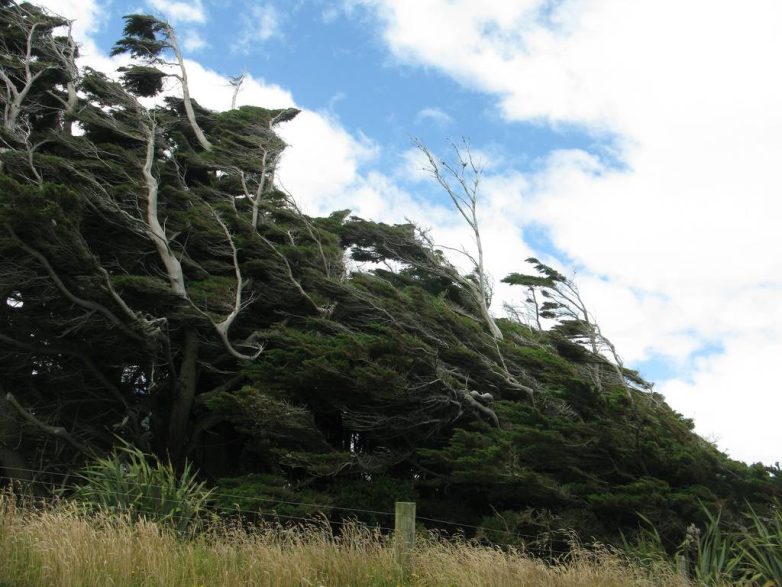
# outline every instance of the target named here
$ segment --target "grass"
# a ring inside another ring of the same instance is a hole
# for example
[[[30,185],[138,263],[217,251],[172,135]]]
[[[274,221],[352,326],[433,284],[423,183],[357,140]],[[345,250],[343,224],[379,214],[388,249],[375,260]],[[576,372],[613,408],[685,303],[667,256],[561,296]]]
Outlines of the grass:
[[[465,541],[431,536],[419,538],[407,576],[402,576],[395,562],[393,542],[378,531],[357,525],[346,525],[340,535],[333,535],[327,523],[290,527],[271,525],[249,528],[222,523],[187,539],[170,526],[124,515],[88,514],[66,503],[40,508],[21,507],[15,498],[0,494],[0,586],[111,586],[121,587],[302,586],[523,586],[677,586],[690,584],[675,573],[673,566],[663,561],[640,566],[619,552],[604,547],[576,548],[567,556],[549,565],[518,550],[487,547]]]

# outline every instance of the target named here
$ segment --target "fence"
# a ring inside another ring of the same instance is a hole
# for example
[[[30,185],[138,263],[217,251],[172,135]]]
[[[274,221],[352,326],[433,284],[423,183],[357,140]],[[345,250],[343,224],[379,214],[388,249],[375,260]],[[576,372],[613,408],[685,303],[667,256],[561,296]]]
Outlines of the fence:
[[[263,511],[263,504],[284,504],[328,511],[332,510],[389,517],[394,519],[394,528],[387,525],[373,525],[373,527],[392,535],[395,559],[402,573],[410,572],[411,554],[415,548],[417,527],[418,523],[426,523],[453,528],[458,532],[470,531],[483,532],[487,535],[503,535],[527,542],[538,544],[545,541],[545,537],[528,535],[512,531],[417,515],[417,507],[415,502],[396,502],[394,512],[379,510],[294,501],[258,496],[237,495],[229,493],[221,492],[222,497],[258,503],[260,507],[256,510],[210,506],[210,509],[223,514],[244,514],[265,519],[281,520],[293,523],[312,523],[315,518],[282,514],[275,511],[269,513]],[[67,486],[79,479],[78,475],[31,469],[14,469],[20,473],[58,477],[63,480],[58,484],[36,479],[26,480],[0,475],[0,480],[14,481],[19,483],[44,486],[50,489]],[[570,550],[554,547],[550,537],[544,551],[552,556],[566,555]],[[518,544],[511,544],[492,540],[491,544],[502,547],[518,547]],[[323,519],[334,525],[343,526],[350,522],[330,520],[324,515]],[[139,513],[153,514],[153,511],[143,511],[139,509]]]

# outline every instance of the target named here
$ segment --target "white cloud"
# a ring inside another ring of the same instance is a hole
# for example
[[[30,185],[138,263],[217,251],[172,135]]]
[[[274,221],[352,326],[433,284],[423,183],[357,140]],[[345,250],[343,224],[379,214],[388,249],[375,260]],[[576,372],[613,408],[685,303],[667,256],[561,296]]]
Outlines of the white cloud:
[[[432,107],[428,107],[420,110],[417,114],[415,120],[416,124],[419,124],[423,122],[428,121],[440,127],[445,127],[450,125],[454,122],[452,117],[441,109]]]
[[[195,52],[207,47],[209,45],[205,38],[200,31],[191,29],[185,31],[183,35],[183,46],[187,52]]]
[[[431,173],[427,172],[428,166],[428,160],[422,151],[415,147],[411,147],[400,155],[400,162],[394,172],[394,176],[399,180],[411,184],[431,180]]]
[[[92,34],[98,31],[107,16],[105,9],[95,0],[38,0],[35,4],[45,7],[49,10],[65,18],[74,20],[74,24],[73,28],[74,36],[78,41],[82,41]]]
[[[338,103],[346,99],[347,95],[344,92],[338,91],[329,98],[326,109],[328,112],[333,113],[335,110]]]
[[[243,54],[248,54],[264,43],[274,38],[279,38],[283,36],[282,27],[282,16],[272,4],[257,4],[250,7],[247,13],[241,17],[242,21],[241,31],[231,49],[236,52]]]
[[[714,439],[720,447],[725,447],[730,456],[750,462],[760,461],[769,464],[782,461],[779,451],[778,410],[758,408],[768,403],[768,396],[779,394],[777,379],[769,376],[770,366],[775,365],[782,351],[782,344],[778,332],[771,337],[761,333],[749,334],[727,341],[724,353],[698,361],[698,368],[693,382],[677,381],[667,382],[659,389],[676,409],[694,418],[696,430],[706,438]]]
[[[292,121],[280,129],[281,136],[289,145],[282,158],[278,175],[285,188],[291,192],[312,213],[328,213],[336,209],[352,205],[354,192],[348,189],[360,181],[359,167],[375,158],[377,147],[365,138],[352,136],[334,118],[321,113],[304,110]]]
[[[206,23],[206,14],[202,0],[190,0],[186,1],[170,0],[147,0],[147,4],[153,9],[163,14],[163,16],[174,24],[183,23]]]
[[[275,8],[271,5],[267,5],[260,7],[255,7],[252,12],[253,18],[257,20],[256,36],[258,40],[265,41],[281,34],[280,25],[280,17]]]
[[[751,398],[750,408],[763,414],[780,412],[782,397],[757,382],[774,380],[773,361],[752,361],[748,349],[725,341],[757,341],[759,331],[777,346],[782,340],[782,314],[777,308],[782,286],[782,234],[777,225],[782,213],[780,166],[782,155],[782,79],[773,75],[782,44],[777,25],[782,21],[782,4],[769,0],[754,2],[752,10],[740,10],[728,3],[673,2],[636,3],[619,0],[570,0],[554,3],[537,0],[429,0],[363,0],[379,16],[387,46],[400,61],[436,68],[467,86],[492,94],[506,120],[575,125],[600,135],[611,134],[623,165],[620,170],[583,151],[552,152],[542,172],[528,177],[527,208],[518,221],[542,223],[558,248],[582,267],[581,285],[599,319],[627,358],[641,360],[660,354],[682,364],[703,343],[722,342],[726,352],[711,363],[695,363],[691,384],[683,380],[663,385],[674,403],[688,393],[718,414],[720,445],[747,459],[781,457],[782,429],[770,425],[770,438],[742,444],[737,437],[754,438],[751,418],[733,419],[736,394]],[[755,369],[754,382],[728,373],[729,368],[739,373]]]

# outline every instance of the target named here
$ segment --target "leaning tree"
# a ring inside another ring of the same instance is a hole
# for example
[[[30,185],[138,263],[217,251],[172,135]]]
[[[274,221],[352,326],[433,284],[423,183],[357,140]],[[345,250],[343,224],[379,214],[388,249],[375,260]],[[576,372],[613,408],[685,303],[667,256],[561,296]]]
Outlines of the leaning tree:
[[[2,330],[4,420],[8,431],[39,435],[40,448],[4,437],[4,463],[29,463],[31,455],[70,453],[66,460],[112,445],[114,435],[125,436],[141,446],[181,459],[189,452],[203,425],[193,413],[197,393],[229,387],[240,365],[258,358],[263,348],[263,332],[276,318],[267,305],[285,297],[296,307],[303,292],[290,260],[279,249],[280,232],[274,217],[285,210],[284,202],[271,196],[269,157],[276,157],[284,146],[272,126],[296,115],[295,109],[276,111],[250,107],[219,113],[205,111],[189,97],[185,70],[172,29],[165,23],[136,14],[126,18],[125,36],[117,46],[148,62],[125,67],[118,82],[97,71],[76,69],[77,52],[65,20],[30,5],[5,2],[0,10],[4,30],[0,70],[4,101],[0,220],[0,278]],[[138,97],[158,94],[162,87],[148,81],[164,75],[147,64],[169,48],[178,57],[184,98],[166,98],[150,109]],[[318,312],[305,306],[301,312]]]
[[[263,468],[285,461],[294,469],[329,471],[399,462],[415,448],[415,438],[426,438],[464,418],[500,425],[491,403],[523,372],[510,373],[485,329],[485,299],[410,226],[390,227],[337,214],[321,219],[308,218],[273,184],[274,167],[285,146],[273,129],[299,112],[246,106],[224,112],[206,111],[189,94],[184,63],[171,26],[146,15],[130,15],[114,52],[129,52],[134,61],[115,79],[101,72],[76,67],[77,50],[68,32],[68,22],[30,5],[6,3],[1,9],[5,36],[0,74],[5,94],[0,209],[2,385],[4,406],[3,465],[20,471],[37,463],[71,463],[111,446],[117,436],[179,462],[203,447],[203,435],[252,435],[262,446],[255,457]],[[348,273],[343,262],[347,250],[357,259],[391,259],[404,268],[400,273]],[[445,297],[437,314],[414,292],[424,286]],[[172,74],[181,81],[182,97],[164,96],[162,80]],[[164,61],[171,52],[179,73],[171,73]],[[485,374],[482,385],[474,384],[475,373]],[[456,330],[448,316],[465,322]],[[152,107],[139,98],[157,97]]]
[[[632,380],[587,312],[573,283],[539,263],[537,276],[513,275],[508,280],[529,289],[537,316],[555,318],[558,326],[543,331],[488,314],[488,284],[478,248],[474,276],[463,276],[434,242],[412,224],[388,225],[336,212],[325,218],[308,218],[274,182],[274,170],[285,146],[274,127],[295,117],[298,110],[243,106],[219,113],[202,108],[189,94],[186,69],[172,27],[150,16],[130,15],[116,52],[130,52],[133,62],[116,76],[78,67],[78,49],[70,35],[68,21],[29,4],[0,0],[0,315],[0,480],[50,473],[57,482],[91,456],[109,451],[119,438],[178,463],[195,460],[203,475],[235,491],[300,502],[304,493],[319,504],[386,509],[395,496],[416,499],[431,515],[529,533],[551,526],[578,528],[587,535],[617,538],[616,526],[633,527],[640,512],[674,535],[700,511],[698,501],[762,500],[773,493],[767,470],[733,463],[691,432],[692,426]],[[479,169],[466,158],[448,168],[432,156],[430,169],[480,241],[477,217]],[[160,93],[169,75],[180,81],[177,95]]]

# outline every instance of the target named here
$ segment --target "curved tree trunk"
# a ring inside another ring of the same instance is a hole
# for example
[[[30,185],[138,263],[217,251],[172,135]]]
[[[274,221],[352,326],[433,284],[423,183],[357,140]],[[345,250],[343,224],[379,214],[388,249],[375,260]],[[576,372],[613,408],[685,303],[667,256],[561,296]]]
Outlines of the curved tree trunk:
[[[175,34],[172,28],[168,27],[167,33],[170,43],[180,67],[180,79],[182,87],[184,108],[189,122],[198,141],[204,150],[210,151],[213,147],[206,137],[203,131],[198,124],[195,115],[190,96],[188,79],[183,57],[179,48]]]
[[[143,168],[143,174],[147,190],[147,211],[146,218],[149,233],[155,245],[166,270],[173,292],[182,297],[186,297],[186,292],[181,264],[171,249],[164,229],[158,217],[158,195],[159,184],[153,173],[155,158],[156,123],[152,119],[148,129],[145,160]]]

